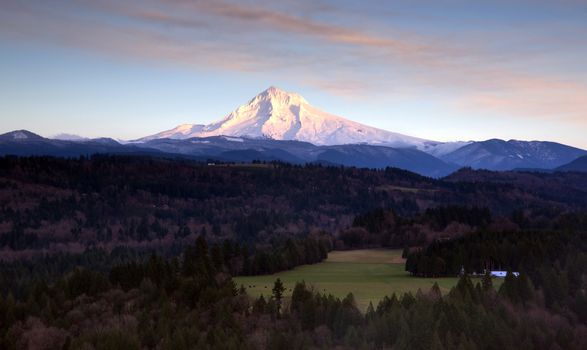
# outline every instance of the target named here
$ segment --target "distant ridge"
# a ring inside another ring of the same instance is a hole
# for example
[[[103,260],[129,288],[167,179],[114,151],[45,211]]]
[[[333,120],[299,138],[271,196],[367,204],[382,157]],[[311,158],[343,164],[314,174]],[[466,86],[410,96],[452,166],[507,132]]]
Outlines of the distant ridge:
[[[471,167],[475,169],[505,170],[522,169],[552,169],[567,163],[583,155],[587,155],[587,151],[573,147],[553,142],[541,141],[527,141],[491,139],[486,141],[476,142],[471,143],[439,157],[445,161],[465,167]]]
[[[85,141],[90,139],[88,138],[73,134],[63,133],[61,133],[50,137],[51,139],[69,141]]]
[[[22,156],[43,155],[66,157],[75,157],[83,155],[107,154],[147,155],[178,158],[176,157],[205,161],[209,159],[226,162],[281,161],[296,164],[318,163],[369,168],[382,168],[391,167],[400,168],[430,177],[439,177],[444,176],[456,170],[456,166],[447,163],[431,155],[413,148],[396,148],[368,145],[347,145],[317,146],[308,142],[239,137],[219,136],[181,140],[177,139],[156,139],[139,143],[122,144],[112,139],[105,138],[77,141],[47,139],[24,130],[20,130],[0,135],[0,155],[18,155]]]
[[[160,151],[144,147],[140,148],[133,145],[124,146],[112,139],[107,138],[91,139],[75,141],[67,140],[50,139],[26,130],[16,130],[0,135],[0,155],[35,156],[76,157],[97,154],[116,154],[124,153],[128,154],[147,153],[160,153]]]
[[[27,130],[13,130],[15,131],[8,132],[0,135],[0,141],[26,142],[36,141],[40,141],[45,139],[43,137],[37,134],[31,132]]]
[[[557,171],[572,171],[583,172],[587,172],[587,156],[583,156],[583,157],[578,158],[571,162],[567,164],[561,166],[555,169]]]

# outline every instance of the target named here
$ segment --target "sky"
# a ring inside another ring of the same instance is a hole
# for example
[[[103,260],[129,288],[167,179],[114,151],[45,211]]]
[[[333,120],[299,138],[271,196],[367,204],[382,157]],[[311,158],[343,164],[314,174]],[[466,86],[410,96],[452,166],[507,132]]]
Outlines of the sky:
[[[311,104],[327,112],[379,128],[438,141],[508,139],[555,141],[587,149],[587,0],[407,0],[403,1],[291,0],[140,0],[0,0],[0,133],[23,128],[46,136],[67,133],[91,137],[138,138],[188,123],[206,124],[220,119],[271,85],[303,95]]]

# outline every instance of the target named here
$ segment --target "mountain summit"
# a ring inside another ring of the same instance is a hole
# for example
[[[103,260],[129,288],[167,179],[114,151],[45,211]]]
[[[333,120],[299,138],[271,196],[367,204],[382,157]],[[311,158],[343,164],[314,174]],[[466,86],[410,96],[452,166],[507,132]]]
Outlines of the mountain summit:
[[[40,136],[27,130],[15,130],[10,132],[6,133],[0,135],[0,141],[8,141],[25,142],[38,141],[44,138]]]
[[[269,138],[277,140],[293,140],[304,141],[319,145],[332,145],[365,143],[398,147],[416,147],[422,149],[432,142],[422,139],[379,129],[345,119],[322,111],[310,105],[306,99],[299,94],[287,92],[276,87],[270,87],[255,97],[246,104],[238,108],[219,121],[208,125],[186,124],[177,127],[142,139],[143,141],[162,138],[183,139],[194,137],[225,136],[239,136],[253,138]]]

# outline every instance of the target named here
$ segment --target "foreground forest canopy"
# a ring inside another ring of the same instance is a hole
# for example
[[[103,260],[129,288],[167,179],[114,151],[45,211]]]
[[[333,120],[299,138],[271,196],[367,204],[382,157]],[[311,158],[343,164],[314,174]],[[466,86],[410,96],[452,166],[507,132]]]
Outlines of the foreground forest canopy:
[[[90,158],[0,157],[0,349],[285,349],[325,348],[464,349],[586,349],[587,341],[587,174],[569,173],[488,172],[465,169],[437,181],[397,169],[374,170],[313,165],[297,166],[280,163],[231,164],[204,164],[181,160],[132,157],[95,156]],[[326,295],[301,281],[289,292],[278,279],[261,298],[250,297],[243,286],[235,285],[232,276],[267,274],[323,261],[331,250],[377,247],[404,248],[407,272],[417,278],[463,275],[455,288],[443,296],[437,284],[429,290],[389,296],[360,312],[352,295],[342,298]],[[519,278],[510,273],[497,291],[485,270],[490,269],[520,272]]]
[[[201,237],[183,252],[181,259],[164,259],[154,254],[142,263],[127,263],[115,266],[105,272],[77,268],[50,284],[40,281],[31,283],[20,298],[15,298],[12,293],[0,298],[0,347],[4,349],[287,349],[326,348],[463,349],[585,349],[587,345],[587,298],[585,294],[585,269],[576,269],[577,260],[584,265],[587,255],[568,246],[560,253],[574,256],[567,263],[558,259],[544,261],[544,266],[555,265],[558,271],[546,272],[547,281],[539,287],[523,272],[518,278],[509,273],[497,293],[489,275],[473,280],[465,274],[450,292],[444,296],[436,283],[430,290],[385,297],[376,306],[370,305],[364,314],[359,311],[352,293],[342,299],[322,294],[303,282],[298,283],[288,299],[283,297],[285,289],[279,278],[265,296],[254,299],[250,298],[243,287],[236,286],[228,272],[228,256],[216,261],[206,241]],[[565,280],[565,276],[578,273],[580,279]]]

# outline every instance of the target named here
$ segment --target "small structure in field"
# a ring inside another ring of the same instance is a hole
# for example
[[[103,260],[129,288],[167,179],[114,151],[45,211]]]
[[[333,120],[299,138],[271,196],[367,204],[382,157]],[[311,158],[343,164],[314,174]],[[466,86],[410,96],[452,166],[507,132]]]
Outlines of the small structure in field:
[[[491,277],[504,278],[506,277],[507,273],[507,271],[501,271],[497,270],[495,271],[490,271],[490,273]],[[519,272],[512,272],[512,274],[516,277],[520,276],[519,275]]]

